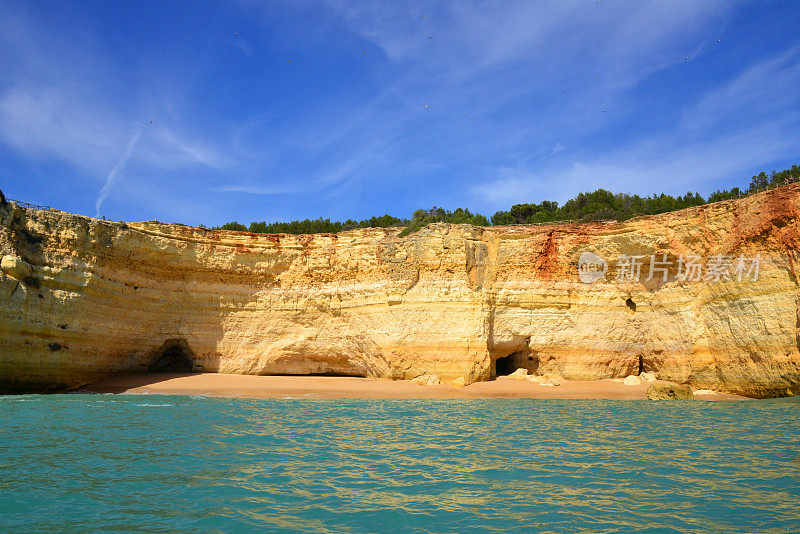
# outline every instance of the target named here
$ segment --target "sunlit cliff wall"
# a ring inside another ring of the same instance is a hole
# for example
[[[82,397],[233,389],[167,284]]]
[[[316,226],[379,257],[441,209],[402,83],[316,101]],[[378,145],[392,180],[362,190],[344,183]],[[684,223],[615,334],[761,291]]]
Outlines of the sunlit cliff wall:
[[[117,373],[146,371],[170,347],[183,346],[194,370],[255,374],[300,374],[323,373],[402,378],[434,372],[447,381],[463,376],[468,382],[492,378],[496,359],[513,354],[514,364],[539,373],[579,379],[611,378],[652,370],[659,378],[754,396],[800,394],[800,370],[797,262],[800,189],[795,185],[749,197],[626,222],[490,228],[437,224],[400,239],[397,229],[359,229],[335,235],[268,235],[218,231],[161,223],[113,223],[60,212],[26,209],[9,202],[0,207],[0,391],[36,391],[72,388]],[[671,266],[666,284],[658,276],[646,281],[650,254],[676,263],[680,255],[762,257],[758,279],[676,280],[677,266]],[[590,285],[579,280],[578,260],[582,252],[593,252],[610,262],[606,275]],[[624,255],[644,255],[641,279],[619,281],[617,259]]]

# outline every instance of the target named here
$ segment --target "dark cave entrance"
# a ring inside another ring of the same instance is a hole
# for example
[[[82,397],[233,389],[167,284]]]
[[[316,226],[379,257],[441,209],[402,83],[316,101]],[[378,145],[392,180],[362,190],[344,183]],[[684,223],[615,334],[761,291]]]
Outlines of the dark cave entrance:
[[[625,302],[626,306],[633,312],[636,312],[637,307],[635,303],[631,298],[627,298]]]
[[[640,375],[645,372],[645,369],[643,361],[643,356],[639,354],[638,359],[638,370],[637,375]]]
[[[539,366],[539,359],[535,352],[530,350],[521,350],[503,357],[497,358],[494,363],[494,371],[493,378],[499,376],[506,376],[511,374],[519,368],[523,368],[527,369],[529,374],[535,374]]]
[[[193,369],[193,360],[194,354],[185,339],[169,339],[156,351],[151,363],[148,367],[147,371],[153,373],[180,372],[191,372]]]
[[[513,353],[507,356],[498,358],[495,363],[495,376],[506,376],[512,374],[516,369],[516,359]]]

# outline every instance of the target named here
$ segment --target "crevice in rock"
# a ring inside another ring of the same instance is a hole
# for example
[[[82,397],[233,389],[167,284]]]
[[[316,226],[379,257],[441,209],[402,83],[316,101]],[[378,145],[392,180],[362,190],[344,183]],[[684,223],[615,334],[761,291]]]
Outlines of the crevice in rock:
[[[633,312],[636,312],[636,304],[631,298],[627,298],[625,302],[626,306]]]
[[[795,345],[800,353],[800,300],[796,300],[797,303],[795,307],[796,311],[795,337]]]

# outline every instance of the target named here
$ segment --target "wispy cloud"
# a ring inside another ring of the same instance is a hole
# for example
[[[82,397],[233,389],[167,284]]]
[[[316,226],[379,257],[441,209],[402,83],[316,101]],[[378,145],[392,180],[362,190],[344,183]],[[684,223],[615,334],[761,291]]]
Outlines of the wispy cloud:
[[[109,172],[95,202],[96,217],[100,218],[100,209],[103,203],[108,197],[116,179],[119,174],[124,168],[132,154],[134,148],[144,129],[144,126],[138,126],[130,139],[122,156],[114,165]]]
[[[769,47],[770,54],[744,54],[749,43],[761,41],[739,26],[740,43],[725,49],[724,32],[754,0],[523,1],[453,0],[317,0],[269,3],[242,1],[230,4],[224,18],[207,11],[157,44],[137,33],[109,40],[101,23],[89,31],[45,28],[41,9],[4,6],[0,0],[0,147],[30,160],[68,166],[87,183],[88,210],[98,188],[144,213],[172,210],[207,224],[231,217],[360,217],[388,211],[403,216],[427,203],[490,212],[517,202],[564,198],[593,187],[642,193],[715,188],[739,173],[796,155],[799,103],[793,87],[800,85],[798,38],[792,34]],[[130,125],[144,122],[146,131],[135,142],[136,166],[123,157],[132,140]],[[174,28],[172,18],[152,22]],[[281,196],[281,202],[264,202],[264,196]],[[198,27],[211,38],[197,41]]]
[[[302,188],[298,187],[275,187],[252,185],[222,185],[214,188],[214,191],[230,193],[241,193],[251,195],[274,195],[298,193],[302,191]]]
[[[114,191],[113,186],[132,154],[133,146],[137,149],[137,169],[151,174],[173,173],[192,168],[224,169],[232,163],[233,157],[226,153],[225,138],[204,139],[202,134],[185,126],[185,120],[170,107],[169,85],[156,92],[151,87],[138,93],[136,87],[122,87],[120,81],[131,77],[131,72],[109,61],[95,43],[84,35],[50,33],[35,24],[27,10],[13,10],[0,5],[0,43],[9,53],[0,53],[0,65],[7,67],[0,72],[0,146],[5,145],[34,160],[56,162],[67,165],[102,185],[94,209],[99,214],[102,204]],[[131,133],[131,123],[145,124]],[[153,189],[152,195],[162,194]],[[141,136],[144,128],[149,134]]]
[[[678,120],[652,135],[591,155],[572,152],[562,156],[554,155],[547,166],[541,167],[527,161],[515,167],[499,167],[488,180],[474,184],[469,190],[487,199],[491,206],[504,207],[522,198],[564,200],[579,192],[599,188],[642,193],[668,192],[678,194],[689,190],[707,193],[733,178],[746,179],[745,173],[762,165],[797,155],[797,148],[800,144],[800,95],[785,89],[800,84],[800,65],[798,50],[793,49],[776,57],[766,58],[719,86],[712,87],[683,109]]]
[[[110,110],[103,110],[96,106],[91,110],[86,102],[67,88],[60,89],[56,86],[41,88],[18,85],[0,93],[0,137],[19,151],[35,157],[50,157],[71,163],[79,168],[95,171],[108,165],[114,151],[123,143],[122,126]],[[106,115],[103,120],[97,114]]]
[[[800,135],[791,135],[791,124],[778,122],[742,131],[706,142],[689,143],[665,149],[663,145],[639,146],[623,149],[592,159],[570,159],[545,168],[535,169],[524,167],[498,169],[493,179],[472,185],[470,191],[484,199],[492,209],[505,209],[514,203],[553,200],[562,202],[578,193],[603,188],[621,192],[644,194],[662,193],[682,194],[688,191],[699,191],[706,194],[717,188],[729,186],[730,179],[737,180],[737,185],[746,185],[748,169],[757,168],[766,161],[775,161],[793,152],[800,143]]]
[[[243,38],[237,37],[236,38],[229,40],[229,44],[240,51],[244,54],[249,57],[253,55],[253,51],[247,40]]]
[[[489,162],[499,160],[495,172],[506,172],[522,159],[535,166],[553,165],[555,156],[574,155],[575,140],[624,122],[636,111],[629,92],[646,78],[703,53],[709,27],[720,27],[736,2],[649,1],[632,3],[592,3],[580,1],[495,3],[491,2],[347,2],[330,0],[327,4],[355,31],[381,48],[389,60],[399,66],[398,74],[385,81],[383,91],[348,114],[345,123],[318,120],[314,129],[330,133],[327,137],[315,135],[312,145],[334,149],[354,146],[363,153],[373,152],[378,142],[386,160],[413,161],[409,153],[442,160],[483,158],[482,171],[492,173]],[[382,172],[365,157],[365,164],[350,168],[349,175],[372,179]],[[331,160],[328,175],[345,166],[343,155],[339,164]],[[450,137],[444,147],[437,134]],[[613,116],[600,114],[611,108]],[[552,151],[541,146],[556,146]]]

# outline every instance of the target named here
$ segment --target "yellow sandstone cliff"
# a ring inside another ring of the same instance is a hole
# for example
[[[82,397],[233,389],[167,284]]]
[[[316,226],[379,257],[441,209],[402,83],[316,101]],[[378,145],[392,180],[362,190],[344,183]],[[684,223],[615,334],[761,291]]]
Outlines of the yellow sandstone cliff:
[[[797,279],[799,186],[794,185],[749,197],[625,222],[484,228],[438,223],[400,239],[398,229],[360,229],[333,235],[269,235],[209,230],[173,224],[108,222],[51,210],[32,210],[9,203],[0,206],[0,391],[68,390],[113,374],[168,369],[254,374],[333,374],[403,378],[435,373],[444,380],[480,381],[517,367],[578,379],[614,378],[647,371],[662,379],[757,397],[800,394],[800,344]],[[597,281],[584,284],[579,275],[579,258],[588,251],[609,262]],[[698,255],[705,266],[699,281],[681,274],[679,262]],[[631,279],[624,257],[640,256],[641,276]],[[651,255],[665,267],[648,280]],[[727,266],[715,275],[708,265],[716,261]],[[745,258],[749,271],[736,270],[737,260]]]

